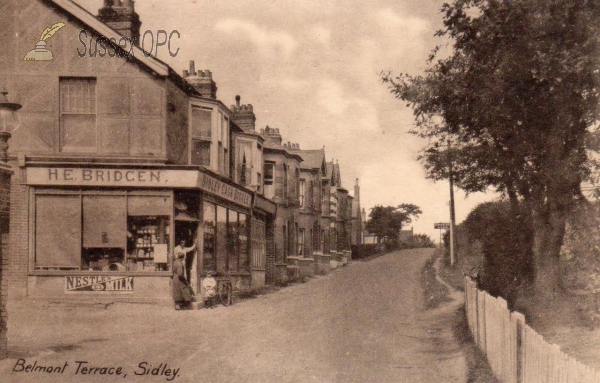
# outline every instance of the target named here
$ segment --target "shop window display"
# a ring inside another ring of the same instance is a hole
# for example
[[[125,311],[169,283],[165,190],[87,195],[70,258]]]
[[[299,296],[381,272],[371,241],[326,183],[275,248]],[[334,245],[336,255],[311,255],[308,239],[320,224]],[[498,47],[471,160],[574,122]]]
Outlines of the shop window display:
[[[129,216],[128,221],[127,271],[167,271],[169,262],[168,255],[168,249],[170,230],[168,216]]]
[[[169,255],[170,225],[172,207],[170,196],[109,195],[91,192],[73,192],[67,195],[37,193],[35,205],[35,270],[76,270],[100,272],[145,272],[168,271],[170,263]]]
[[[204,245],[203,252],[203,268],[205,272],[209,271],[224,275],[228,273],[245,272],[249,272],[248,237],[248,232],[247,215],[209,202],[204,202],[204,209],[203,241]]]

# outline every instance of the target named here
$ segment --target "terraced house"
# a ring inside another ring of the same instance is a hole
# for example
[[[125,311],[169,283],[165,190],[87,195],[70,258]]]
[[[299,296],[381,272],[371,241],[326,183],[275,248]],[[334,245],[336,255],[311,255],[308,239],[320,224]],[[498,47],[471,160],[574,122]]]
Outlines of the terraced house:
[[[330,173],[323,150],[305,151],[294,145],[283,144],[278,130],[267,127],[259,133],[255,129],[256,118],[251,104],[241,104],[239,96],[229,108],[217,98],[217,86],[209,70],[196,70],[194,62],[180,74],[132,42],[139,41],[141,22],[132,1],[107,0],[96,17],[70,0],[5,1],[0,6],[0,22],[8,28],[0,37],[0,86],[9,91],[9,98],[21,104],[19,128],[11,134],[8,161],[14,172],[11,187],[7,266],[4,271],[9,287],[9,299],[38,298],[65,299],[91,298],[106,299],[169,300],[174,246],[183,240],[190,249],[185,266],[192,287],[202,295],[201,281],[209,271],[231,278],[237,291],[328,271],[330,250],[349,250],[345,217],[338,216],[331,208],[332,197],[349,212],[352,205],[339,180],[339,164]],[[103,41],[111,55],[82,54],[80,37],[84,34],[86,41]],[[52,36],[35,46],[31,44],[49,26]]]

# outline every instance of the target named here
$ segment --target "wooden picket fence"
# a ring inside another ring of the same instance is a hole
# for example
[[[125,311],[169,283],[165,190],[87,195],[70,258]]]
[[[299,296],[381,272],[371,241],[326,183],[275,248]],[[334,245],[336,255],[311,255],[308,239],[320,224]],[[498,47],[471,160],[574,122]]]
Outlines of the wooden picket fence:
[[[496,377],[503,383],[596,383],[600,382],[600,373],[569,356],[560,350],[559,346],[547,342],[537,333],[525,323],[525,318],[521,313],[508,311],[506,300],[500,298],[496,298],[477,288],[476,284],[471,278],[465,277],[465,303],[468,325],[476,345],[486,354],[490,365]]]

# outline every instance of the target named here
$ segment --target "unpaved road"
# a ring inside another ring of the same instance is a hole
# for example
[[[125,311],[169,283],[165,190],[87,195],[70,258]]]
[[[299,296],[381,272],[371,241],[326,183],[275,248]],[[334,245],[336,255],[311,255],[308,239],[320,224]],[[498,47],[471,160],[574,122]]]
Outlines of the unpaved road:
[[[456,302],[434,311],[422,311],[419,272],[432,249],[396,252],[365,262],[354,262],[326,276],[319,276],[305,283],[290,286],[277,292],[216,309],[178,312],[166,307],[153,305],[115,304],[107,307],[96,305],[81,307],[70,305],[13,305],[9,310],[9,334],[10,358],[0,361],[0,382],[236,382],[318,383],[339,382],[415,383],[422,382],[466,382],[466,368],[464,359],[449,329]],[[39,366],[60,368],[60,372],[15,372],[35,363]],[[108,367],[91,374],[82,374],[84,367]]]

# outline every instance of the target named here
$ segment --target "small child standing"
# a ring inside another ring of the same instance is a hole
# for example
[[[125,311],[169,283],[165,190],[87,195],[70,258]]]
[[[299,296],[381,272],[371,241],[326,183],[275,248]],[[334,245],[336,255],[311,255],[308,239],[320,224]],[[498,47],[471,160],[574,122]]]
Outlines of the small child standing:
[[[202,282],[202,287],[204,288],[205,302],[205,307],[213,309],[214,304],[214,300],[216,293],[216,289],[217,283],[211,272],[207,272],[206,276]]]

